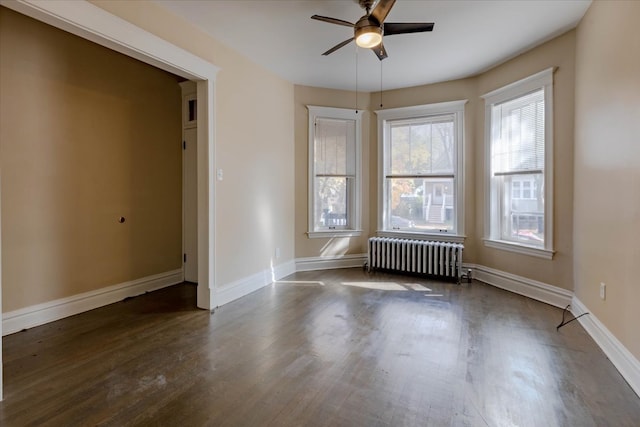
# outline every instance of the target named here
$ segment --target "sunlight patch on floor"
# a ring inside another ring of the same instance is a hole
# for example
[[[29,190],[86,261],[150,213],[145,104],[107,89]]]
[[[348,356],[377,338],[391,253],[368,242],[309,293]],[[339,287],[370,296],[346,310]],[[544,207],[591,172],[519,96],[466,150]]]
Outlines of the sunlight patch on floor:
[[[403,285],[415,291],[426,291],[430,292],[432,290],[431,289],[421,284],[415,283],[405,283]]]
[[[347,286],[363,288],[375,290],[394,291],[426,291],[430,293],[431,289],[421,284],[415,283],[408,283],[386,282],[378,282],[364,281],[362,282],[341,282],[342,285]]]
[[[342,282],[342,285],[354,287],[366,288],[375,290],[396,291],[407,291],[408,289],[400,284],[395,282]]]
[[[273,283],[278,284],[285,284],[303,286],[313,286],[317,285],[321,286],[325,286],[324,282],[320,281],[285,281],[279,280],[281,281],[276,281]]]

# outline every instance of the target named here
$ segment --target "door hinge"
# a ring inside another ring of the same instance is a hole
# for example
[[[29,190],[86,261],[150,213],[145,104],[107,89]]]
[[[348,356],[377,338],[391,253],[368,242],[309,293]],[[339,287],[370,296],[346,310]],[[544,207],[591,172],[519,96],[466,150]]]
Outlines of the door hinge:
[[[186,150],[186,141],[183,141],[183,145],[182,143],[183,147],[183,150]]]
[[[186,263],[187,261],[187,254],[185,254],[187,253],[183,254],[183,262]]]

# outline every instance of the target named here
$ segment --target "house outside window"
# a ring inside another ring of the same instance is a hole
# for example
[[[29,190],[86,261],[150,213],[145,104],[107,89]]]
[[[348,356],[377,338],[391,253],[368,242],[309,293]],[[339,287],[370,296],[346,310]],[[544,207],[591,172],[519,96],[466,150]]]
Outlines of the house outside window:
[[[353,110],[327,107],[308,106],[309,116],[309,226],[308,237],[352,236],[361,234],[360,225],[361,137],[361,115]]]
[[[486,231],[485,245],[550,259],[552,255],[552,137],[553,131],[552,68],[504,87],[483,96],[485,100],[485,123],[486,135],[485,142],[487,170]]]
[[[462,185],[463,121],[465,100],[377,111],[381,174],[380,178],[379,235],[405,235],[453,241],[463,241],[463,190]]]
[[[512,180],[511,192],[512,194],[511,198],[514,202],[519,199],[534,200],[536,199],[536,195],[538,194],[536,190],[536,179],[528,177],[524,179],[516,179]]]

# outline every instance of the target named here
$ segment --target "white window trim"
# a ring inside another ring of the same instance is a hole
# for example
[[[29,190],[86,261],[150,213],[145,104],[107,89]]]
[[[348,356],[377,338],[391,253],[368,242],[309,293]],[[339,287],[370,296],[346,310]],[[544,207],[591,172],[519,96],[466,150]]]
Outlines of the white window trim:
[[[397,108],[375,111],[378,118],[378,212],[377,235],[385,237],[395,237],[463,243],[465,239],[464,230],[464,149],[464,109],[467,99],[454,101]],[[386,150],[387,148],[385,144],[386,122],[390,120],[419,118],[444,114],[450,114],[454,115],[456,142],[456,204],[455,233],[430,233],[384,230],[384,183]]]
[[[330,107],[326,107],[307,105],[308,113],[308,221],[307,234],[309,238],[354,237],[362,235],[361,224],[361,194],[362,178],[361,174],[362,166],[362,111],[356,112],[356,110]],[[315,166],[314,151],[315,125],[316,118],[338,119],[355,120],[355,146],[356,152],[355,177],[356,177],[352,228],[339,230],[330,230],[314,231],[314,186]]]
[[[503,250],[512,252],[536,257],[546,259],[552,259],[554,252],[549,250],[524,245],[513,242],[501,240],[493,240],[484,238],[484,245],[491,248]]]
[[[554,131],[553,120],[553,74],[556,68],[552,67],[535,74],[485,94],[481,96],[485,101],[485,201],[485,213],[484,226],[485,232],[484,245],[493,248],[552,260],[554,254],[553,245],[553,156],[554,151],[553,136]],[[492,208],[491,203],[491,106],[500,103],[525,95],[525,94],[544,88],[545,108],[545,153],[544,186],[545,207],[544,212],[544,248],[540,248],[509,241],[502,240],[491,235]]]
[[[376,233],[377,236],[381,237],[402,238],[416,240],[435,241],[451,243],[464,243],[467,236],[450,233],[451,234],[439,233],[425,233],[421,232],[399,231],[390,231],[379,229]]]

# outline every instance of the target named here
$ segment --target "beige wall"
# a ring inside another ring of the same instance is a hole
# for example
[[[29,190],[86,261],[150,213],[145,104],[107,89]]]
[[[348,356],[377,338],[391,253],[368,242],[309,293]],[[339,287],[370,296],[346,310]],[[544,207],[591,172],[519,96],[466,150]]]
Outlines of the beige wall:
[[[640,360],[640,326],[638,263],[640,259],[640,36],[637,27],[637,19],[640,15],[640,1],[612,2],[596,1],[591,6],[577,29],[576,68],[574,240],[574,268],[576,296],[631,352],[636,358]],[[602,281],[607,285],[606,301],[599,298],[599,285]]]
[[[375,211],[369,204],[370,187],[374,184],[368,169],[371,156],[370,148],[369,125],[371,121],[371,113],[366,110],[370,100],[370,94],[358,93],[358,104],[362,109],[362,152],[362,235],[358,237],[311,238],[307,236],[308,229],[308,152],[308,105],[355,109],[356,92],[325,89],[302,86],[295,86],[295,93],[295,197],[295,258],[326,256],[338,256],[348,254],[362,254],[367,252],[366,242],[370,234],[370,216]]]
[[[465,232],[467,236],[465,260],[575,291],[578,298],[639,358],[640,348],[635,328],[640,320],[633,304],[640,299],[633,266],[639,258],[640,212],[639,121],[640,40],[631,17],[640,15],[638,2],[594,2],[576,31],[572,31],[473,78],[383,93],[384,109],[468,98],[465,110]],[[0,8],[0,90],[0,164],[3,173],[2,212],[4,311],[179,267],[179,165],[174,151],[159,151],[159,139],[175,130],[172,120],[154,120],[154,127],[142,130],[147,114],[169,114],[166,99],[179,97],[178,88],[167,89],[172,77],[153,69],[42,26]],[[307,239],[307,104],[351,108],[355,93],[295,86],[271,74],[155,4],[147,2],[113,2],[98,0],[92,3],[221,67],[216,86],[216,168],[223,168],[225,179],[216,186],[216,283],[224,285],[293,258],[365,252],[365,238],[375,232],[377,217],[377,134],[375,113],[365,113],[363,140],[363,238],[341,240]],[[549,261],[487,248],[482,244],[484,207],[484,108],[480,95],[549,67],[558,67],[554,77],[555,169],[554,259]],[[117,64],[118,81],[89,73]],[[379,108],[377,95],[358,95],[371,112]],[[138,83],[140,95],[118,85],[124,77]],[[60,39],[65,49],[59,54],[43,43]],[[609,285],[606,302],[598,298],[599,282]],[[103,114],[95,115],[86,105],[99,106]],[[91,49],[99,49],[109,60],[97,58]],[[281,248],[282,259],[273,260],[275,247]],[[122,226],[114,220],[121,215],[129,220]],[[153,101],[145,109],[142,98]],[[81,65],[86,60],[101,67]],[[73,71],[80,64],[83,74]],[[147,245],[154,247],[150,257]]]
[[[224,286],[294,258],[294,87],[290,84],[226,47],[182,19],[152,2],[119,2],[98,0],[92,3],[129,22],[205,59],[220,68],[215,85],[215,100],[216,106],[215,129],[216,144],[215,167],[224,169],[224,181],[216,181],[215,286]],[[275,259],[275,248],[281,248],[281,258]]]
[[[573,211],[573,151],[574,129],[573,117],[574,105],[575,45],[575,31],[573,30],[482,74],[478,78],[478,94],[482,95],[493,90],[551,67],[558,67],[553,76],[554,126],[554,186],[553,247],[556,252],[552,261],[486,247],[478,239],[476,243],[478,264],[514,274],[569,290],[573,287],[572,261]],[[471,191],[476,191],[476,234],[479,239],[483,236],[484,212],[484,104],[480,103],[476,113],[476,162],[475,185]]]
[[[181,268],[181,158],[180,91],[176,77],[6,9],[0,7],[0,145],[2,176],[2,255],[3,310],[8,311],[175,269]],[[127,219],[122,225],[117,220],[121,215]]]
[[[476,197],[474,191],[467,190],[473,187],[474,177],[474,171],[476,167],[475,150],[476,140],[474,128],[474,112],[478,107],[479,103],[476,90],[476,77],[434,84],[383,92],[382,100],[384,109],[412,106],[460,100],[469,100],[465,105],[464,130],[464,150],[463,154],[464,166],[464,201],[465,209],[463,234],[467,236],[465,243],[464,262],[474,262],[475,258],[474,238],[475,234],[473,219],[475,215],[474,205]],[[372,154],[371,168],[373,177],[377,176],[379,151],[378,142],[377,118],[375,114],[371,126],[372,142]],[[372,223],[377,228],[378,214],[378,184],[376,180],[372,185],[371,197]],[[380,110],[380,100],[378,96],[373,96],[371,109]],[[372,228],[371,233],[375,233],[376,228]]]
[[[578,30],[578,80],[575,94],[576,31],[571,31],[472,79],[384,93],[384,108],[388,108],[465,98],[470,101],[466,108],[466,209],[467,260],[571,290],[574,282],[578,295],[638,357],[640,344],[631,338],[638,319],[630,304],[638,300],[637,286],[632,285],[633,260],[640,259],[634,237],[638,237],[638,197],[625,199],[624,194],[637,194],[638,180],[638,145],[631,145],[630,138],[638,134],[637,121],[625,120],[632,110],[624,107],[639,100],[630,96],[638,82],[637,33],[629,20],[638,14],[638,3],[595,2]],[[95,4],[221,67],[217,87],[216,166],[225,169],[225,181],[217,187],[217,281],[224,284],[263,268],[272,257],[273,246],[281,244],[282,260],[322,255],[328,241],[306,239],[307,218],[307,119],[303,105],[310,104],[349,108],[352,104],[353,93],[293,86],[263,70],[155,4],[147,2],[110,2],[99,0]],[[487,248],[482,245],[484,205],[484,113],[480,95],[549,67],[558,67],[554,77],[555,168],[554,259],[549,261]],[[370,206],[370,217],[365,220],[370,234],[375,232],[377,204],[377,151],[375,115],[371,114],[364,155],[370,171],[362,206]],[[623,124],[617,137],[601,136],[593,126],[609,121]],[[363,238],[337,244],[344,253],[364,252]],[[611,286],[607,302],[598,301],[594,289],[601,280]],[[574,211],[574,103],[577,99],[575,191],[575,216]],[[609,159],[612,150],[601,151],[615,142],[622,153]],[[609,203],[593,204],[594,188],[602,199]],[[369,99],[370,111],[379,108],[375,95]],[[617,220],[603,222],[613,210]],[[605,106],[610,113],[599,114]]]
[[[465,118],[464,182],[465,186],[465,261],[489,267],[570,290],[573,286],[572,273],[573,157],[573,128],[575,47],[575,31],[571,31],[473,78],[383,92],[383,109],[467,99]],[[485,247],[483,243],[484,229],[484,102],[479,96],[550,67],[557,67],[554,77],[554,180],[554,248],[556,252],[552,261]],[[314,88],[296,87],[296,176],[297,180],[296,203],[296,256],[320,256],[325,248],[322,242],[314,242],[305,236],[307,208],[307,118],[305,104],[329,106],[351,106],[355,98],[353,93]],[[364,155],[369,158],[369,200],[362,203],[370,208],[366,219],[369,235],[374,235],[377,228],[378,184],[377,180],[378,158],[377,121],[375,113],[370,113],[369,128],[370,139],[364,138]],[[366,252],[365,239],[361,238],[342,246],[350,253]],[[377,93],[369,96],[369,112],[378,110],[380,101]]]
[[[571,31],[473,78],[384,92],[383,97],[385,108],[391,108],[464,99],[468,99],[465,109],[465,231],[466,235],[464,261],[474,263],[567,289],[572,289],[572,255],[571,251],[572,235],[573,135],[574,62],[575,31]],[[484,190],[485,180],[484,157],[484,102],[481,95],[536,73],[550,67],[559,67],[554,76],[554,159],[555,163],[554,208],[554,246],[556,253],[553,260],[546,260],[485,247],[483,243],[484,231]]]

